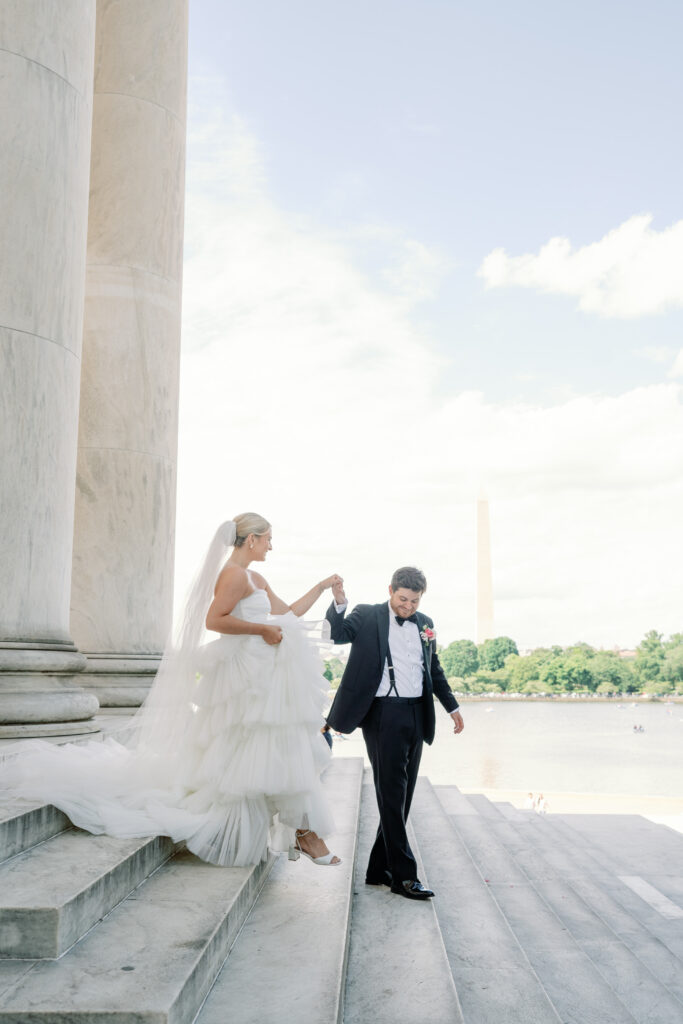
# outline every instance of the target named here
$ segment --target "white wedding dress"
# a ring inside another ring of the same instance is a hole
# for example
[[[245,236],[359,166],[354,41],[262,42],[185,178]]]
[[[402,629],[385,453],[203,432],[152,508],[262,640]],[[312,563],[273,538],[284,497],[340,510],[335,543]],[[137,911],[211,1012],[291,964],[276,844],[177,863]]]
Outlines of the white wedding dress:
[[[310,828],[322,836],[330,835],[333,823],[319,777],[331,754],[320,729],[326,693],[320,657],[307,636],[306,625],[292,613],[272,616],[266,590],[256,589],[234,607],[233,616],[253,622],[270,622],[281,627],[284,638],[278,646],[268,645],[259,635],[226,635],[196,648],[192,664],[184,666],[185,679],[171,678],[172,667],[156,686],[154,700],[136,716],[132,738],[123,743],[113,739],[58,746],[42,741],[24,741],[21,753],[4,769],[5,785],[19,797],[51,803],[63,810],[75,825],[90,832],[129,838],[159,834],[182,841],[200,858],[218,865],[249,865],[265,857],[268,846],[281,852],[293,843],[295,828]],[[170,694],[175,702],[169,712]]]

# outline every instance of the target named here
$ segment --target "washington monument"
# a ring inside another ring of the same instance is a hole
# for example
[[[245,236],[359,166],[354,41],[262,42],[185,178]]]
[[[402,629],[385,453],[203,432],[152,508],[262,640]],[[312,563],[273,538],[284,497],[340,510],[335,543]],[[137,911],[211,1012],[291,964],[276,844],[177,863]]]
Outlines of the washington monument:
[[[489,513],[489,505],[488,500],[482,492],[477,500],[477,527],[476,532],[477,554],[476,618],[476,643],[480,644],[494,636],[493,611],[493,599]]]

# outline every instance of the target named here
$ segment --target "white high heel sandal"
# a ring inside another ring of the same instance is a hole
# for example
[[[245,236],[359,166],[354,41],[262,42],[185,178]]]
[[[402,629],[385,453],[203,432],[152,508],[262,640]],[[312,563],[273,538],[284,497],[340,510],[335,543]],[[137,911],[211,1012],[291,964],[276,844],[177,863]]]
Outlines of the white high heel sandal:
[[[321,866],[337,866],[342,863],[341,859],[334,860],[335,855],[329,852],[325,855],[315,858],[301,847],[299,840],[309,834],[312,830],[298,830],[295,834],[295,843],[289,847],[288,860],[293,861],[299,860],[301,853],[315,864]]]

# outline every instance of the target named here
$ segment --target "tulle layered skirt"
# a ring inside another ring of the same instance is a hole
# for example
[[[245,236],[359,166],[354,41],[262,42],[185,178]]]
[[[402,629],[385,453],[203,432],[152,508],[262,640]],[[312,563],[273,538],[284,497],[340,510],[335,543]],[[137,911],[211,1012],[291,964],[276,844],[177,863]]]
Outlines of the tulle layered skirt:
[[[272,647],[257,636],[225,636],[201,648],[186,690],[188,696],[181,715],[176,715],[165,746],[159,743],[159,728],[149,730],[155,708],[142,709],[129,743],[110,739],[58,746],[41,741],[26,741],[19,756],[5,770],[5,782],[18,797],[49,802],[63,810],[74,824],[91,832],[130,837],[162,834],[185,843],[198,857],[218,865],[248,865],[263,859],[269,847],[284,851],[293,841],[295,828],[309,828],[326,837],[334,825],[319,777],[331,754],[320,731],[326,695],[321,661],[299,620],[291,613],[269,619],[283,629],[283,641]]]

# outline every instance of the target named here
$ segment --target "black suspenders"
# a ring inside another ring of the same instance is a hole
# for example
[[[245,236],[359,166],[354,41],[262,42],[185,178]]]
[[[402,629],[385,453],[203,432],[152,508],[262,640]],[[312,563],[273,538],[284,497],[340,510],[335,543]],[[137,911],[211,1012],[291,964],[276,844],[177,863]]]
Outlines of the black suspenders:
[[[391,696],[393,690],[396,697],[399,697],[396,685],[394,669],[390,650],[387,646],[387,664],[390,684],[389,685],[389,689],[386,696]]]

